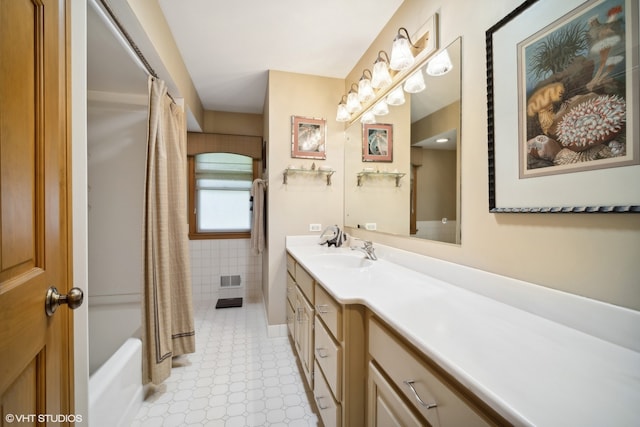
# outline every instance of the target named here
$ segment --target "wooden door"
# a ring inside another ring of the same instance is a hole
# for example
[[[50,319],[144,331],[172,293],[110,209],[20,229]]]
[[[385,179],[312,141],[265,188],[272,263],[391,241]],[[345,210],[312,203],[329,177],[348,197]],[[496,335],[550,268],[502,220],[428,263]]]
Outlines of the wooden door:
[[[53,285],[64,295],[69,290],[71,280],[69,151],[67,89],[67,41],[66,30],[67,8],[64,0],[0,0],[0,399],[1,425],[66,425],[74,421],[72,398],[72,320],[69,309],[63,306],[49,318],[45,312],[45,296],[48,288]]]
[[[418,232],[417,225],[417,200],[418,188],[417,173],[420,166],[411,164],[410,187],[410,234],[414,235]]]

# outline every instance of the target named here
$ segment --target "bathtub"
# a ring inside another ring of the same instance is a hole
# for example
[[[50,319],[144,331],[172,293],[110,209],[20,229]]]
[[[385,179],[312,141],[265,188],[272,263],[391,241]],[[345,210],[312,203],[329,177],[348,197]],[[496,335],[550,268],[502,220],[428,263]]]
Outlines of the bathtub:
[[[129,338],[124,343],[104,364],[91,375],[89,382],[89,422],[92,427],[98,427],[129,426],[142,405],[143,399],[142,370],[142,343],[140,339],[134,338]]]

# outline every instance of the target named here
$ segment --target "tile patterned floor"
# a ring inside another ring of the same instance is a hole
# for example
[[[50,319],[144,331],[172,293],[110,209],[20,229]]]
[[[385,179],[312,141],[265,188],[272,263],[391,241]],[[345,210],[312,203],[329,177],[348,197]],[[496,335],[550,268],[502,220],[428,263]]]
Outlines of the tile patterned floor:
[[[268,338],[263,302],[259,300],[245,301],[243,308],[215,309],[215,298],[196,301],[194,308],[194,315],[196,327],[196,353],[175,358],[171,376],[146,399],[133,424],[134,427],[197,426],[210,427],[281,426],[298,427],[320,425],[310,403],[312,397],[307,394],[292,348],[287,337]]]

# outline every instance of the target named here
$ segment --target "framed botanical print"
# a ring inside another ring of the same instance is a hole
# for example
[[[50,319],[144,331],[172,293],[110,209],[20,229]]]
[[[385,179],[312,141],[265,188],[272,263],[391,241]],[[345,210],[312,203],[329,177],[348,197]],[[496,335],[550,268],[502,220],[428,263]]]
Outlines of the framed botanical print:
[[[561,2],[550,0],[528,0],[486,32],[487,57],[489,168],[489,203],[491,212],[640,212],[640,185],[620,186],[621,182],[640,182],[639,95],[639,73],[638,2],[634,0],[568,0]]]

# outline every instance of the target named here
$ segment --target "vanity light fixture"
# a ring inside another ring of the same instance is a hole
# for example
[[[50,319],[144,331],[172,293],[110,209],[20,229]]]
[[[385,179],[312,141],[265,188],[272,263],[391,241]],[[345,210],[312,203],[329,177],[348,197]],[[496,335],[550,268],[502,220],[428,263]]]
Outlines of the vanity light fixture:
[[[388,95],[386,99],[386,103],[389,105],[396,106],[403,105],[405,102],[404,92],[402,87],[401,85],[396,88]]]
[[[362,107],[358,95],[357,91],[352,88],[357,84],[353,83],[349,92],[347,96],[347,100],[346,107],[347,111],[352,114],[361,111]]]
[[[418,69],[415,73],[408,77],[404,84],[404,90],[408,93],[418,93],[423,91],[426,87],[423,74],[422,69]]]
[[[432,58],[427,65],[426,73],[431,76],[441,76],[449,72],[453,67],[453,65],[447,50],[445,49]]]
[[[337,110],[336,121],[343,122],[349,121],[351,116],[347,109],[346,102],[345,103],[346,96],[343,95],[342,99],[338,105]]]
[[[413,65],[415,60],[412,52],[411,51],[411,47],[418,48],[411,41],[407,29],[401,26],[393,42],[390,63],[390,68],[399,71],[407,69]],[[402,34],[403,30],[406,36]]]
[[[369,69],[365,69],[359,81],[358,86],[358,98],[360,102],[365,103],[369,101],[375,97],[375,94],[371,82],[372,73]]]
[[[392,81],[389,71],[388,67],[389,59],[388,54],[384,50],[380,50],[378,54],[377,58],[374,64],[372,76],[371,80],[371,84],[373,88],[380,89],[384,88],[390,85]],[[382,57],[383,53],[386,58]]]
[[[437,138],[435,142],[440,144],[448,142],[450,140],[447,138]]]
[[[360,121],[364,124],[372,124],[376,122],[376,118],[373,112],[374,111],[369,110],[362,115]]]
[[[389,109],[387,104],[385,100],[383,99],[376,103],[372,109],[373,114],[377,116],[380,116],[385,115],[389,113]]]

